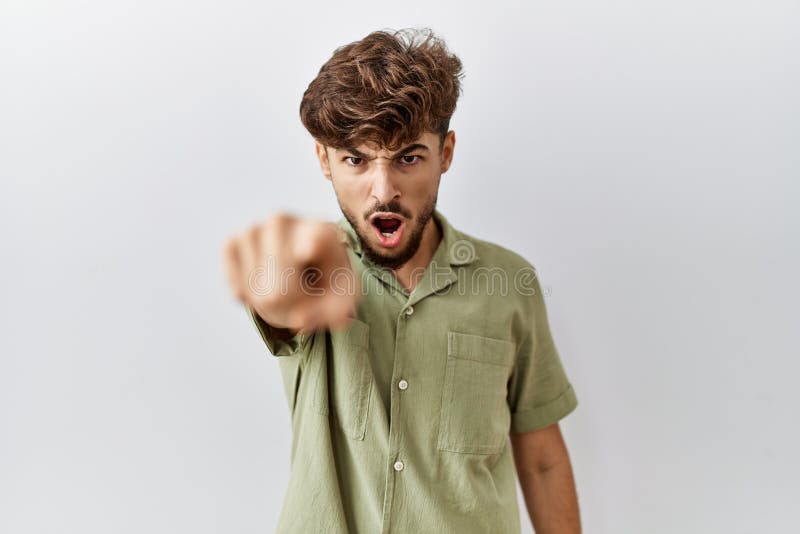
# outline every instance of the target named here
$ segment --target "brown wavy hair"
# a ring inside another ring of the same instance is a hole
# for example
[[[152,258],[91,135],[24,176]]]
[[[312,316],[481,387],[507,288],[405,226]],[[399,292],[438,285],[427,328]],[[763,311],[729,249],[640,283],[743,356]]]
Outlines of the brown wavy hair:
[[[413,141],[426,132],[438,133],[440,137],[440,150],[462,89],[463,67],[459,58],[448,51],[446,44],[428,28],[416,29],[386,30],[372,32],[361,40],[337,48],[305,91],[300,106],[300,117],[304,126],[317,141],[337,149],[356,147],[365,142],[371,142],[388,150],[394,150]]]

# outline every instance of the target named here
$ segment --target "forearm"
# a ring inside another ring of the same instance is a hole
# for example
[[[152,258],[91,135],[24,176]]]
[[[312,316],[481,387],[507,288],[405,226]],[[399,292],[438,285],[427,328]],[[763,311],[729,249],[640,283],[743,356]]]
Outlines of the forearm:
[[[566,457],[564,460],[543,470],[532,470],[519,473],[519,479],[532,524],[537,534],[581,534],[580,518],[575,485],[570,461]]]

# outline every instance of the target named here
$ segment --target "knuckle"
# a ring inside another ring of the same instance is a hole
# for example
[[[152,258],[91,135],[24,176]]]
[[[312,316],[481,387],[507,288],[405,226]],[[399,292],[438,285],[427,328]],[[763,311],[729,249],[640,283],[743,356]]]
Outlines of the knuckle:
[[[247,246],[254,248],[256,248],[261,234],[261,228],[255,224],[244,232],[243,239]]]
[[[224,257],[230,257],[235,254],[237,244],[235,237],[230,237],[225,240],[221,252]]]
[[[289,214],[285,212],[280,211],[272,214],[267,218],[266,223],[267,226],[277,228],[285,228],[291,223],[294,218]]]
[[[313,243],[317,250],[324,250],[337,241],[338,237],[333,227],[329,224],[325,223],[326,224],[319,224],[315,225],[312,234]]]

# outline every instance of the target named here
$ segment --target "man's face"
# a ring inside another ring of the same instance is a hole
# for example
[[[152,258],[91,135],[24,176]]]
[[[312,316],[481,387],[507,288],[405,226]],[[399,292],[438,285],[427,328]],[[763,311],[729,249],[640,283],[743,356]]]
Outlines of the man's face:
[[[376,264],[395,269],[401,266],[415,255],[423,238],[423,231],[430,220],[436,205],[440,176],[450,167],[455,141],[455,132],[449,131],[441,147],[438,134],[428,132],[393,153],[370,144],[365,144],[347,149],[335,149],[316,143],[316,149],[324,175],[332,182],[341,210],[358,235],[365,254]]]

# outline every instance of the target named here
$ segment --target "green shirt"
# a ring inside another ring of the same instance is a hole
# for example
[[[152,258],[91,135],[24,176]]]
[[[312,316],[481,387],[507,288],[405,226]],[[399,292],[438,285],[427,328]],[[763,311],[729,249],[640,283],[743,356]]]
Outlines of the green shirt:
[[[280,533],[459,533],[517,534],[520,530],[514,463],[508,433],[538,429],[560,420],[576,408],[577,400],[550,333],[543,297],[533,266],[513,251],[459,232],[436,210],[433,217],[444,235],[417,287],[409,294],[391,273],[363,257],[359,240],[345,217],[337,223],[348,234],[350,260],[362,284],[363,296],[355,319],[342,331],[319,331],[283,341],[251,308],[247,310],[270,352],[278,357],[292,422],[291,475],[276,531]]]

